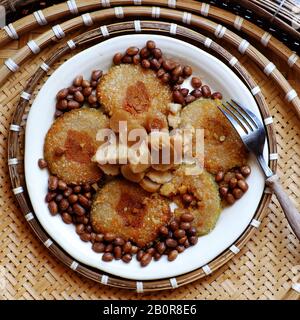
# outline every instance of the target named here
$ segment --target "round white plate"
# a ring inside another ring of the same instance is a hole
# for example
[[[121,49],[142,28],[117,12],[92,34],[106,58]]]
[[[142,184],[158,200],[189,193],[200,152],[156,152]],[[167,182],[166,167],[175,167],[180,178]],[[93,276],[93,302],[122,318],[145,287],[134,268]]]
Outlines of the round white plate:
[[[190,248],[183,253],[173,262],[168,262],[166,256],[142,269],[135,258],[128,264],[121,261],[103,262],[100,254],[93,252],[90,243],[83,243],[76,233],[74,225],[66,225],[59,216],[51,216],[45,202],[45,197],[47,190],[48,171],[39,169],[37,164],[39,158],[43,158],[43,148],[45,136],[53,121],[56,93],[62,88],[70,86],[73,78],[80,73],[88,78],[92,70],[97,69],[108,70],[111,65],[112,57],[115,52],[123,52],[129,46],[143,47],[148,39],[153,39],[166,55],[193,67],[194,75],[197,75],[215,91],[221,91],[225,100],[232,98],[249,108],[261,118],[258,108],[250,92],[237,76],[223,63],[211,55],[185,42],[164,36],[140,34],[117,37],[98,44],[78,54],[59,67],[47,81],[40,91],[31,108],[27,121],[25,151],[25,174],[28,191],[36,216],[49,235],[67,252],[77,261],[104,271],[114,275],[130,279],[147,280],[178,276],[196,269],[208,263],[235,242],[249,224],[259,204],[264,188],[264,178],[255,160],[251,158],[252,173],[248,179],[249,191],[234,205],[224,210],[221,215],[214,230],[209,234],[200,238],[196,246]],[[265,157],[268,158],[267,143],[265,149]]]

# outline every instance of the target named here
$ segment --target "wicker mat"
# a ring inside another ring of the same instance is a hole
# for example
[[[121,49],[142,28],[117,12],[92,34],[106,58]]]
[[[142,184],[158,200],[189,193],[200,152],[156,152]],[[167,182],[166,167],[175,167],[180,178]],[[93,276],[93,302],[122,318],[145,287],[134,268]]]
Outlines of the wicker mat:
[[[10,121],[22,87],[40,64],[47,56],[56,50],[59,45],[55,45],[27,62],[21,69],[21,73],[10,77],[0,92],[0,186],[0,248],[0,299],[299,299],[299,294],[291,288],[293,283],[300,281],[300,244],[289,228],[277,200],[274,198],[260,228],[242,250],[232,260],[210,276],[175,290],[142,295],[134,292],[103,286],[80,276],[56,260],[36,237],[19,211],[11,191],[7,165],[7,137]],[[266,98],[273,116],[277,135],[279,159],[278,172],[285,188],[296,203],[300,203],[300,177],[300,130],[299,123],[291,106],[287,106],[280,91],[272,80],[266,77],[245,55],[239,59],[259,84]],[[0,50],[0,62],[14,54],[17,49],[25,45],[37,33],[30,33]],[[272,55],[273,61],[285,75],[300,95],[300,81],[298,76]],[[264,51],[265,55],[270,56],[270,52]],[[233,53],[238,56],[238,52]]]

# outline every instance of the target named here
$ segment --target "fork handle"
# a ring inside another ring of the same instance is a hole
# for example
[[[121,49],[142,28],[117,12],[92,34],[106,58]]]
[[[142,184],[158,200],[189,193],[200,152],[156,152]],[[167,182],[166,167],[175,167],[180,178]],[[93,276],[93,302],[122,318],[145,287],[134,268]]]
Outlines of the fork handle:
[[[292,229],[298,238],[299,240],[300,238],[300,214],[295,206],[287,194],[282,187],[280,183],[277,175],[273,175],[266,180],[266,185],[268,186],[274,191],[281,206]]]

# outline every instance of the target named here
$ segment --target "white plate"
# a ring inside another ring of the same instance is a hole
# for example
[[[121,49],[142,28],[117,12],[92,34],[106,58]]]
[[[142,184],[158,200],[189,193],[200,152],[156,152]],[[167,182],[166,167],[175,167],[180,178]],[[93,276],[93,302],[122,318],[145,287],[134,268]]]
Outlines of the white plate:
[[[185,42],[167,37],[155,35],[128,35],[111,39],[96,45],[78,54],[59,67],[47,81],[40,91],[31,108],[28,118],[26,132],[25,157],[25,174],[29,194],[36,216],[49,235],[67,252],[76,260],[85,264],[115,275],[130,279],[147,280],[178,276],[196,269],[210,262],[236,241],[249,224],[259,204],[264,188],[264,177],[255,161],[251,158],[252,173],[248,179],[249,189],[245,196],[234,205],[224,210],[221,215],[214,230],[209,234],[200,238],[197,245],[188,249],[173,262],[168,262],[166,256],[142,269],[135,258],[128,264],[121,261],[103,262],[100,254],[93,252],[89,243],[82,242],[76,233],[73,225],[66,225],[59,216],[54,217],[50,215],[44,199],[47,192],[47,186],[48,174],[47,170],[39,170],[37,163],[39,158],[43,158],[43,145],[46,134],[52,123],[55,110],[55,95],[61,88],[68,87],[75,76],[81,74],[88,78],[92,69],[101,69],[105,71],[111,66],[112,57],[115,52],[125,51],[128,46],[142,47],[148,39],[153,39],[165,54],[193,67],[194,75],[200,76],[213,90],[222,92],[224,99],[234,98],[249,108],[261,118],[255,101],[247,88],[227,66],[211,55]],[[265,156],[267,160],[268,153],[266,144],[265,149]]]

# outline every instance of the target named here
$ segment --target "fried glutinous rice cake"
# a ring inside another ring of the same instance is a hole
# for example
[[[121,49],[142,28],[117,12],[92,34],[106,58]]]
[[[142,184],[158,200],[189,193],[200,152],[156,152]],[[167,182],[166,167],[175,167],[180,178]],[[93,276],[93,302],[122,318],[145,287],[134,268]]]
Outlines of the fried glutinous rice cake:
[[[198,236],[204,235],[210,232],[215,226],[221,212],[221,202],[217,185],[212,175],[204,170],[202,174],[196,175],[186,175],[184,166],[181,166],[174,174],[173,178],[170,182],[166,183],[161,187],[160,192],[164,196],[168,197],[177,204],[178,209],[175,209],[175,216],[179,216],[184,212],[181,210],[187,210],[194,215],[194,219],[192,225],[196,227]],[[184,202],[182,197],[185,193],[193,196],[193,201],[188,204]]]
[[[217,107],[222,102],[218,100],[203,99],[197,100],[184,108],[181,114],[182,121],[180,126],[185,127],[191,125],[196,129],[204,129],[204,165],[207,170],[215,175],[220,170],[227,171],[233,167],[245,165],[247,161],[247,152],[240,138],[235,130],[231,125],[227,119]]]
[[[100,145],[96,140],[96,135],[99,129],[107,128],[109,124],[108,117],[98,110],[87,108],[81,108],[66,113],[55,120],[48,132],[45,140],[44,149],[44,157],[48,164],[50,172],[67,183],[82,184],[96,182],[101,178],[102,173],[96,164],[90,160]]]
[[[158,232],[160,227],[168,223],[171,217],[171,212],[169,208],[169,200],[156,193],[152,194],[145,191],[138,185],[125,180],[118,179],[110,181],[99,190],[94,199],[90,217],[93,229],[97,232],[106,233],[110,232],[127,240],[131,240],[141,247],[147,246],[158,237]]]
[[[158,111],[166,116],[168,105],[171,102],[172,94],[169,86],[161,82],[156,76],[156,74],[153,70],[145,69],[138,65],[132,65],[122,64],[120,65],[111,67],[107,74],[103,76],[97,87],[97,96],[98,100],[102,105],[106,113],[110,116],[114,115],[114,111],[120,108],[129,112],[140,125],[145,125],[147,114],[150,112]]]

